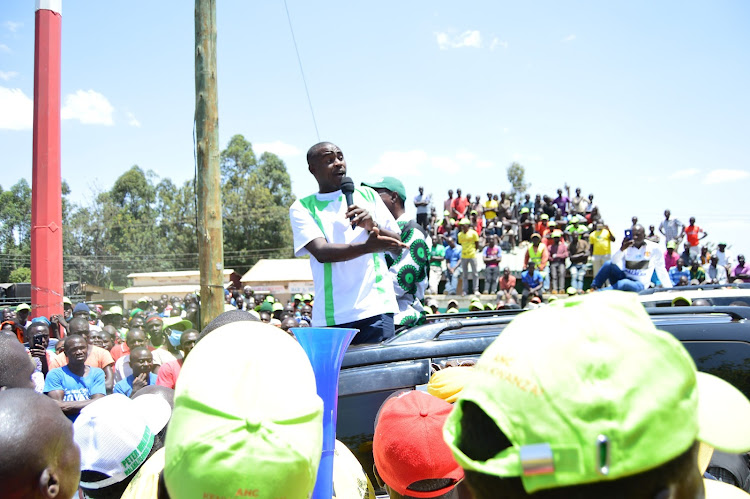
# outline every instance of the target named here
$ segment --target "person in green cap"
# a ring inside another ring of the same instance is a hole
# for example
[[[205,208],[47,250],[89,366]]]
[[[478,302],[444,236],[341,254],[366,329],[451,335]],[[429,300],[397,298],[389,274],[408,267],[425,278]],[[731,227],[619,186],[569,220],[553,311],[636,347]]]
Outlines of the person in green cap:
[[[348,327],[360,329],[352,343],[378,343],[394,335],[393,316],[398,310],[395,294],[391,285],[384,253],[389,251],[400,252],[405,246],[400,239],[400,232],[395,220],[375,191],[365,186],[357,188],[347,176],[346,160],[340,148],[328,141],[312,145],[307,154],[309,170],[318,184],[318,193],[294,201],[289,210],[293,235],[294,254],[299,257],[309,255],[317,302],[313,310],[313,327]],[[347,203],[347,197],[352,198],[352,204]]]
[[[428,235],[424,228],[406,214],[405,208],[406,192],[401,181],[393,177],[382,177],[379,181],[361,184],[374,189],[395,219],[401,232],[401,241],[407,246],[393,256],[387,253],[386,258],[399,310],[394,317],[394,326],[409,327],[422,323],[426,314],[423,305],[425,291],[428,285],[429,259],[431,245],[428,240]]]
[[[730,485],[704,480],[698,465],[699,442],[732,454],[750,451],[750,401],[731,384],[710,374],[698,372],[690,355],[675,337],[656,328],[634,294],[614,290],[556,301],[550,305],[517,316],[483,353],[461,391],[444,426],[444,438],[465,473],[465,480],[475,499],[537,497],[547,499],[672,499],[734,496]]]

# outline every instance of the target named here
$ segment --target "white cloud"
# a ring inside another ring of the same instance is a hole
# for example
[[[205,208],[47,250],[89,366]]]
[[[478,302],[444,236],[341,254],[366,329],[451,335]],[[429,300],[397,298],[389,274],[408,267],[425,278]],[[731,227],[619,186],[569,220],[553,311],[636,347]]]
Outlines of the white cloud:
[[[458,35],[453,36],[445,32],[439,32],[435,33],[438,45],[441,50],[446,50],[452,48],[460,48],[467,47],[482,48],[481,35],[478,30],[468,30]]]
[[[11,49],[6,45],[4,44],[0,44],[0,53],[11,53]]]
[[[431,166],[447,173],[458,173],[461,167],[456,161],[451,158],[439,156],[431,158]]]
[[[413,150],[404,152],[398,151],[387,151],[382,154],[378,161],[373,167],[369,169],[369,173],[385,176],[397,176],[401,177],[418,176],[423,165],[427,163],[429,157],[426,152],[419,150]]]
[[[93,90],[78,90],[76,93],[67,95],[65,99],[65,103],[61,110],[61,119],[65,120],[70,119],[77,120],[84,124],[93,124],[109,126],[114,125],[113,114],[114,108],[105,96]]]
[[[574,33],[563,38],[562,41],[568,43],[566,42],[570,42],[576,39],[576,35]]]
[[[697,175],[701,170],[694,168],[688,168],[690,169],[685,169],[677,171],[670,175],[669,178],[672,179],[688,178]]]
[[[256,143],[252,145],[254,152],[259,156],[264,152],[269,152],[281,156],[297,156],[302,152],[294,145],[287,144],[279,140],[267,143]]]
[[[463,151],[456,154],[456,159],[464,163],[472,162],[476,159],[476,155],[470,152]]]
[[[135,127],[139,127],[142,125],[141,124],[137,119],[132,112],[126,112],[126,115],[128,119],[128,125]]]
[[[503,49],[507,49],[509,45],[507,41],[503,41],[496,37],[494,37],[489,47],[491,49],[489,50],[494,50],[498,47],[502,47]]]
[[[33,100],[27,96],[19,89],[15,89],[0,87],[0,109],[3,109],[0,113],[0,129],[17,130],[24,130],[31,129],[33,124]]]
[[[721,169],[716,169],[707,173],[703,181],[704,184],[714,184],[731,182],[745,179],[750,177],[750,172],[743,170]]]
[[[10,71],[4,72],[6,71],[0,71],[0,79],[5,80],[3,81],[8,81],[11,79],[16,77],[19,73],[14,71]]]
[[[14,33],[18,31],[23,25],[23,23],[21,22],[6,21],[3,25],[6,29],[12,33]]]
[[[475,166],[480,169],[488,169],[494,166],[494,162],[487,160],[480,160],[475,163]]]

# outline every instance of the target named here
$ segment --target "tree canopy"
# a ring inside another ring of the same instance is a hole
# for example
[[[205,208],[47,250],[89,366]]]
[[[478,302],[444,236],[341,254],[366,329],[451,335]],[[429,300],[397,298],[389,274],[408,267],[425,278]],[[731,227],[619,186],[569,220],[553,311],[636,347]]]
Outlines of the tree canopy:
[[[102,286],[127,286],[127,275],[134,272],[198,270],[197,225],[195,179],[191,179],[180,185],[134,165],[115,180],[111,187],[96,194],[94,202],[87,205],[74,204],[68,200],[69,188],[63,183],[63,230],[64,274],[66,281],[82,280]],[[292,238],[288,209],[294,199],[291,189],[291,181],[283,161],[274,154],[266,152],[257,159],[250,142],[241,135],[234,135],[221,153],[225,266],[244,273],[260,258],[283,258],[292,256]],[[23,178],[7,191],[0,186],[0,282],[9,282],[12,271],[15,280],[24,276],[30,266],[31,188]]]

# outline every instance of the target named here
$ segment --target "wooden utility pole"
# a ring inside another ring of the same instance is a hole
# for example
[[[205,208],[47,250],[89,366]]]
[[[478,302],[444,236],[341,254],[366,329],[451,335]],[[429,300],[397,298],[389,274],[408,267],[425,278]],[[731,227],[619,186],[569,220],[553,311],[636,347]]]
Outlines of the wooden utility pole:
[[[216,0],[195,0],[195,89],[196,97],[195,112],[197,151],[198,220],[201,297],[201,329],[222,312],[224,303],[222,209],[220,174],[220,161],[218,140],[218,117],[216,37]]]

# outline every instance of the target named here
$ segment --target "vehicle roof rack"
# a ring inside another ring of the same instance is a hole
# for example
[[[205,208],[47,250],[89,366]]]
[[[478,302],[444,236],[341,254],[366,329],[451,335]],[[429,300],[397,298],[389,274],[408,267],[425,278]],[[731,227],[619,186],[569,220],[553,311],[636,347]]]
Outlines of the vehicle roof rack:
[[[699,285],[677,286],[670,288],[652,288],[646,289],[638,293],[640,295],[649,295],[660,292],[681,293],[691,291],[713,290],[722,289],[750,289],[750,283],[729,283],[727,284],[713,284]]]

